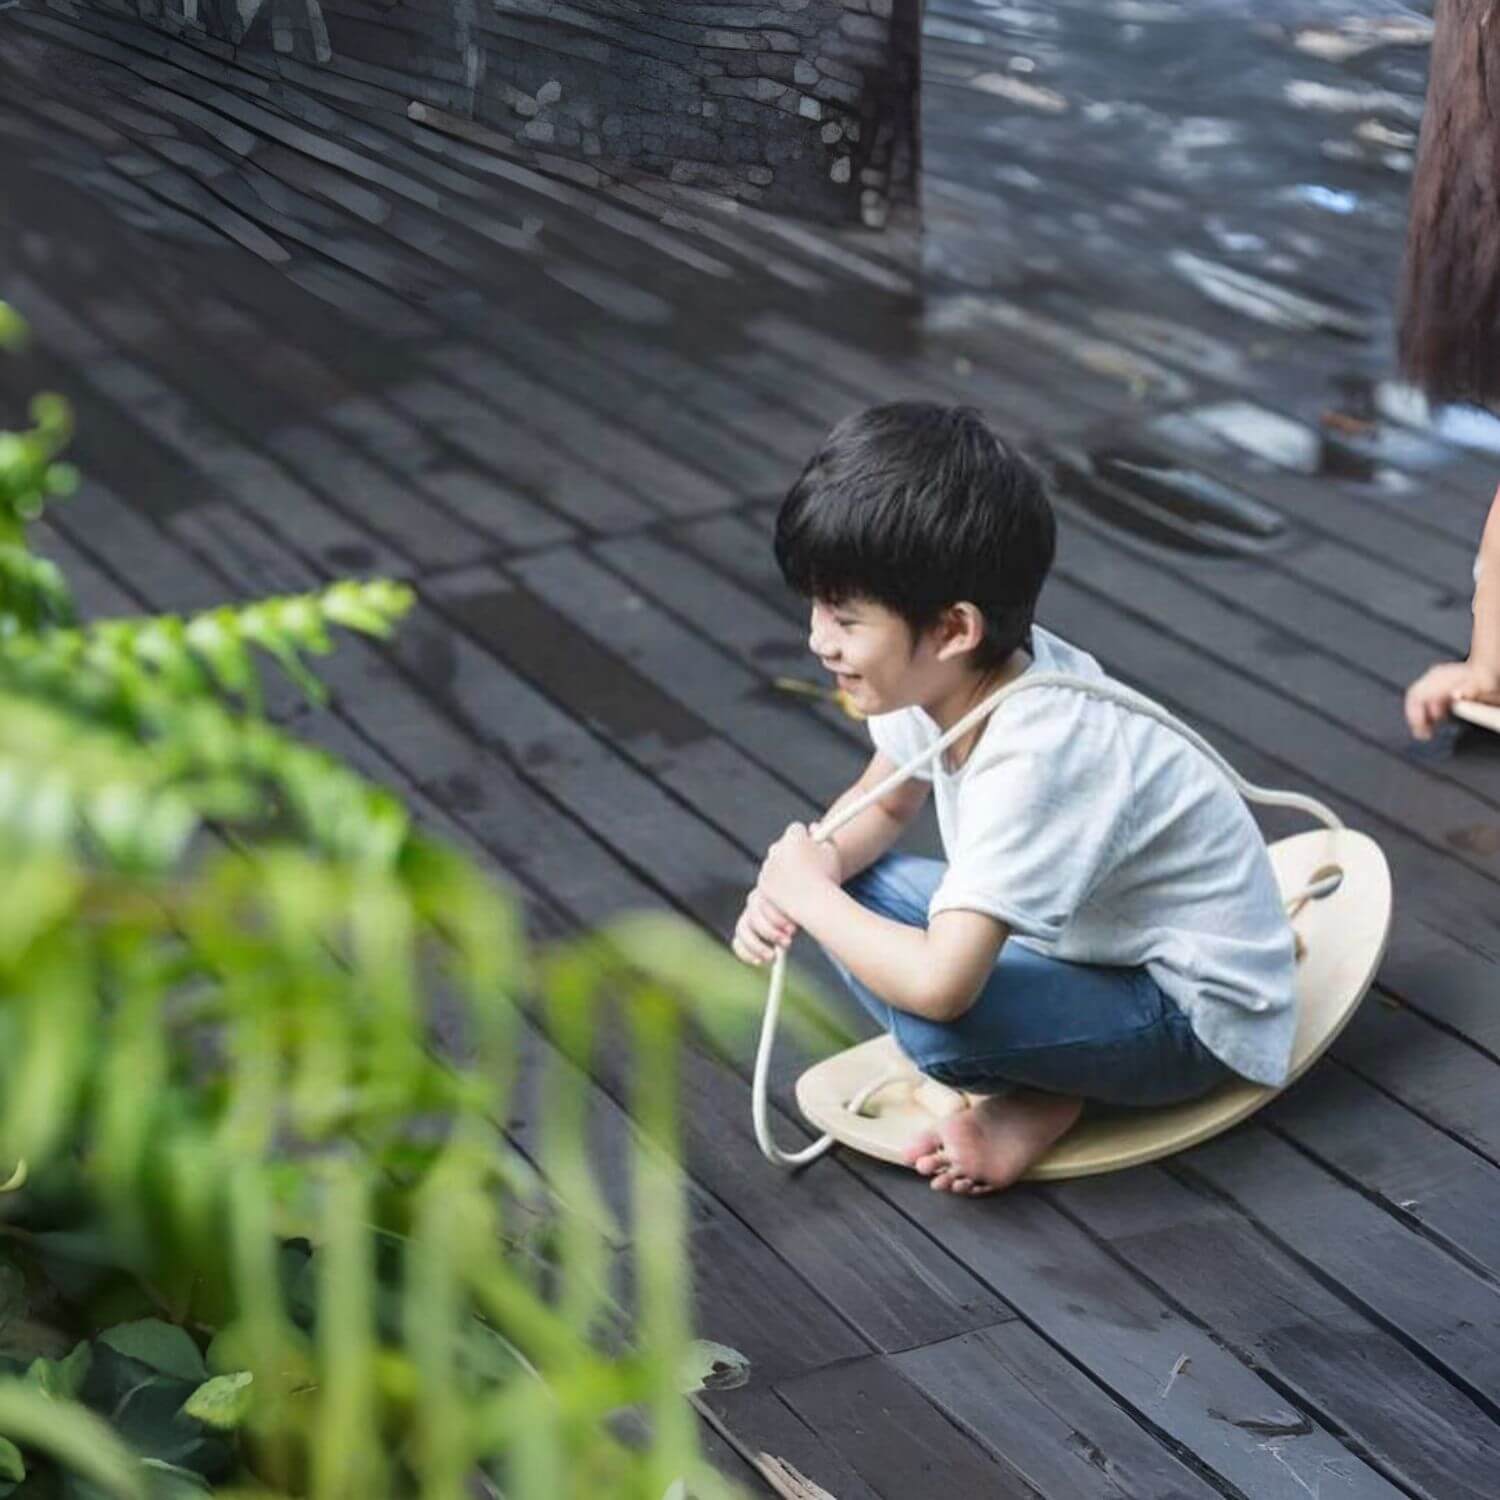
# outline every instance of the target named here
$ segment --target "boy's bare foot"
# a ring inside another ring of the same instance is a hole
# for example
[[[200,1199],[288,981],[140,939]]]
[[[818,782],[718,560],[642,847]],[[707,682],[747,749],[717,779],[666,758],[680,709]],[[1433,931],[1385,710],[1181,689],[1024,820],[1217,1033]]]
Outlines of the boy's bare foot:
[[[983,1099],[943,1121],[937,1129],[926,1132],[905,1150],[905,1159],[918,1173],[929,1178],[932,1188],[975,1197],[1009,1186],[1077,1121],[1083,1105],[1080,1099],[1029,1090],[1016,1090],[1011,1094]]]

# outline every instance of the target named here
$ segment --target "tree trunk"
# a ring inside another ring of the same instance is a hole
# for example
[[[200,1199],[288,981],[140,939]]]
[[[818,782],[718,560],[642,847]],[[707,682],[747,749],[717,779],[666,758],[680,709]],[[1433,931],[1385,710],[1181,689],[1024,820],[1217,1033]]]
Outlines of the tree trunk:
[[[1500,406],[1500,5],[1493,0],[1438,0],[1426,106],[1412,191],[1399,334],[1399,358],[1403,373],[1434,400],[1457,400]]]

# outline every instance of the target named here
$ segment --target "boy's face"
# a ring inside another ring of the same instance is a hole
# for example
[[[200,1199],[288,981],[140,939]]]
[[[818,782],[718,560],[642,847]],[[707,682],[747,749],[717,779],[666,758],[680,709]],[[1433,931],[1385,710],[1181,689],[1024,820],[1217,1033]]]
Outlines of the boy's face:
[[[812,604],[809,647],[824,667],[835,675],[837,686],[866,717],[913,705],[926,706],[949,691],[961,666],[940,652],[939,630],[917,637],[902,617],[881,604],[867,600],[848,600],[836,606],[817,601]]]

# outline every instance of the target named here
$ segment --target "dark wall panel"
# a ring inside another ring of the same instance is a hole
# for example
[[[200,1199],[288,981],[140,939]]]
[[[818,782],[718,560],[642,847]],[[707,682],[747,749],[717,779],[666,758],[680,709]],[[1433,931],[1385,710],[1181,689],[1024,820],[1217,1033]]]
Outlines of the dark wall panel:
[[[629,166],[819,220],[882,226],[890,214],[910,215],[916,202],[918,55],[922,0],[777,0],[761,5],[666,0],[199,0],[85,0],[96,8],[126,13],[187,39],[206,38],[249,52],[290,57],[382,88],[393,110],[407,97],[463,115],[513,137],[606,165]]]

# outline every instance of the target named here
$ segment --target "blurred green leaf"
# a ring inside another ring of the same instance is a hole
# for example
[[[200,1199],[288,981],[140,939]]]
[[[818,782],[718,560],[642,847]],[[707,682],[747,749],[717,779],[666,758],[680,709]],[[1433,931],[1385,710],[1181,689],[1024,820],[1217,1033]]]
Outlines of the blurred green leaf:
[[[182,1408],[187,1415],[216,1429],[231,1430],[239,1425],[249,1410],[253,1397],[251,1389],[254,1377],[248,1370],[211,1378],[194,1391]]]
[[[71,592],[61,571],[50,561],[32,554],[20,545],[0,545],[0,640],[26,632],[73,624],[75,609]]]
[[[189,1469],[155,1458],[147,1457],[142,1459],[142,1468],[146,1471],[152,1500],[193,1500],[198,1495],[213,1494],[213,1489],[204,1477]]]
[[[411,587],[389,580],[356,581],[204,611],[75,623],[65,578],[26,546],[29,523],[78,481],[63,455],[73,429],[67,401],[47,393],[32,401],[25,430],[0,433],[0,850],[8,880],[0,912],[0,1180],[23,1158],[30,1174],[3,1200],[35,1292],[1,1273],[0,1433],[37,1459],[16,1491],[33,1500],[184,1500],[216,1486],[222,1500],[385,1500],[385,1496],[658,1499],[677,1475],[696,1474],[692,1417],[675,1390],[688,1333],[680,1173],[670,1168],[676,1043],[685,1017],[703,1018],[727,1041],[744,1034],[763,983],[682,922],[628,925],[619,944],[585,939],[549,966],[531,961],[522,906],[468,856],[425,837],[399,797],[263,718],[260,672],[269,664],[323,702],[314,667],[345,629],[384,638],[416,601]],[[605,1000],[625,1001],[650,1094],[630,1105],[652,1150],[629,1164],[645,1223],[630,1245],[616,1237],[589,1151],[588,1082],[580,1073],[528,1106],[545,1147],[535,1165],[503,1136],[523,1047],[523,1006],[536,1001],[568,1055],[587,1059]],[[639,1447],[622,1442],[609,1423],[632,1405],[645,1414]],[[634,1278],[640,1323],[627,1326],[612,1278]],[[20,339],[20,322],[0,303],[0,344]],[[188,1329],[213,1336],[205,1359]]]
[[[24,1447],[41,1450],[66,1469],[95,1484],[113,1500],[147,1500],[146,1489],[139,1464],[105,1422],[85,1407],[51,1398],[15,1380],[0,1380],[0,1434]]]
[[[47,1396],[69,1400],[77,1398],[91,1367],[92,1351],[88,1341],[80,1341],[68,1356],[61,1360],[39,1358],[33,1361],[26,1371],[25,1380]]]
[[[184,1414],[182,1407],[192,1387],[174,1377],[157,1374],[134,1384],[108,1412],[112,1425],[135,1453],[212,1477],[226,1475],[232,1467],[235,1451],[233,1440]]]
[[[14,350],[23,347],[26,337],[26,327],[19,315],[8,303],[0,300],[0,349]]]
[[[754,1033],[763,1014],[771,969],[751,967],[736,959],[725,943],[669,913],[648,911],[627,914],[608,923],[585,942],[601,979],[613,979],[629,994],[632,976],[662,987],[727,1053],[739,1050]],[[815,984],[789,963],[783,1000],[783,1022],[787,1035],[807,1047],[823,1052],[851,1045],[853,1035]]]
[[[27,1474],[24,1458],[15,1444],[8,1439],[0,1437],[0,1480],[18,1483],[26,1478]]]
[[[208,1374],[201,1352],[192,1339],[182,1328],[154,1318],[135,1321],[106,1330],[100,1336],[101,1343],[154,1369],[186,1381],[201,1382]]]

